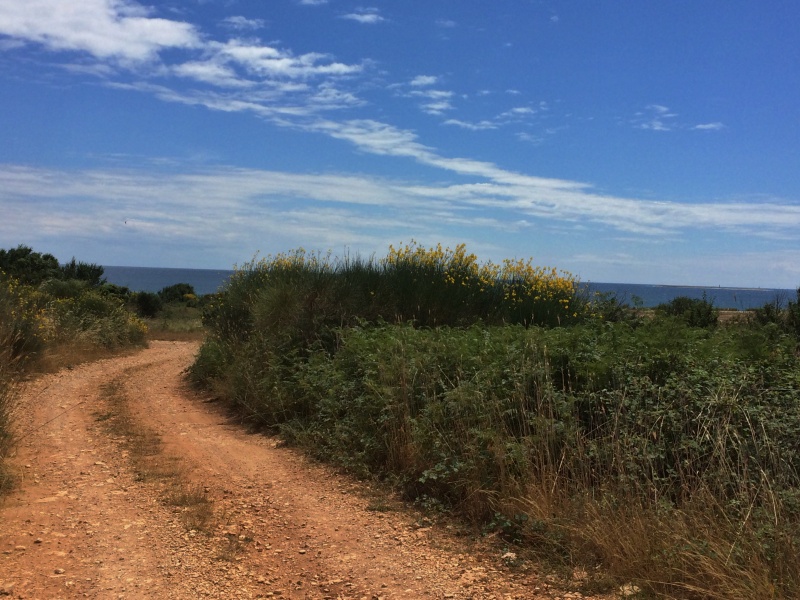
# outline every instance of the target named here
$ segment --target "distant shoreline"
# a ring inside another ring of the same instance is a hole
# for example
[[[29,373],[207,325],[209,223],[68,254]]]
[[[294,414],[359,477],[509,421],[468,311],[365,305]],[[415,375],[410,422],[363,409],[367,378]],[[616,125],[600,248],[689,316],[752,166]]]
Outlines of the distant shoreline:
[[[704,286],[684,286],[672,284],[648,284],[580,282],[580,287],[590,293],[610,294],[628,302],[636,298],[641,300],[643,308],[653,308],[678,296],[684,296],[701,299],[704,295],[720,309],[745,310],[761,307],[778,299],[793,298],[795,293],[793,289],[771,288]],[[110,283],[126,287],[137,292],[157,292],[165,287],[179,283],[191,284],[199,296],[218,292],[236,271],[229,269],[185,269],[170,267],[136,267],[104,266],[106,279]]]
[[[714,286],[708,285],[696,285],[664,284],[632,283],[606,282],[600,282],[589,281],[585,282],[581,282],[589,285],[614,286],[623,287],[636,286],[640,286],[656,288],[674,288],[683,289],[706,290],[743,291],[764,292],[794,292],[794,289],[786,288],[756,287],[723,286],[719,285]]]

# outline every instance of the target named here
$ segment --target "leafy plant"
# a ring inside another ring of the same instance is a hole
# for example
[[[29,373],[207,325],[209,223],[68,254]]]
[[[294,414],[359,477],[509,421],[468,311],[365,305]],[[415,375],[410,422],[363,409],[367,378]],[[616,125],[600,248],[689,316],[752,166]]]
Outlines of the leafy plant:
[[[719,311],[714,307],[713,300],[709,300],[704,292],[702,299],[694,299],[683,296],[677,297],[666,303],[659,305],[655,310],[661,314],[678,317],[683,320],[692,327],[713,327],[717,325],[719,316]]]
[[[454,250],[413,246],[391,251],[384,261],[343,260],[300,251],[245,265],[204,311],[209,334],[190,373],[194,380],[214,389],[253,423],[280,431],[292,442],[359,475],[385,478],[397,484],[406,496],[451,509],[544,553],[587,566],[602,565],[611,578],[674,598],[800,597],[800,387],[797,339],[785,325],[738,322],[719,327],[716,310],[709,300],[676,299],[646,317],[626,311],[615,301],[593,303],[577,295],[575,282],[568,276],[517,261],[482,265],[460,245]]]

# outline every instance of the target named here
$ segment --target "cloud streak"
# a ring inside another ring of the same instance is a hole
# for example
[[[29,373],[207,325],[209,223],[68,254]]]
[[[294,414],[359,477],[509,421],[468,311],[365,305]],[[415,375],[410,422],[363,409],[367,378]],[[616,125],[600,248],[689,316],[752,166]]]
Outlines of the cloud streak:
[[[387,20],[382,16],[381,16],[377,8],[360,8],[354,12],[345,14],[341,16],[342,19],[351,20],[363,24],[373,25]]]

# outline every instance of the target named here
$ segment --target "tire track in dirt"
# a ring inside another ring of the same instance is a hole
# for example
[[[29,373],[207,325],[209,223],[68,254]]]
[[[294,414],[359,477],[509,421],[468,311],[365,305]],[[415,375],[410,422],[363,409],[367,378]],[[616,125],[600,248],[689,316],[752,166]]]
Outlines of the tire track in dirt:
[[[187,388],[182,376],[198,345],[184,342],[153,342],[149,348],[133,355],[111,358],[44,377],[29,384],[24,394],[26,429],[34,431],[22,441],[17,461],[24,484],[5,501],[0,528],[0,595],[22,598],[324,598],[337,599],[464,598],[485,599],[585,598],[580,593],[560,591],[532,570],[507,568],[501,559],[502,547],[475,543],[442,526],[432,526],[408,510],[389,510],[394,501],[369,496],[369,489],[308,460],[266,436],[249,434],[213,403],[205,402]],[[186,490],[199,490],[211,503],[214,517],[196,530],[186,530],[186,506],[164,503],[165,481],[140,481],[124,435],[111,433],[103,421],[111,408],[104,390],[109,382],[118,382],[128,410],[146,429],[159,435],[161,455],[176,462],[175,476]]]

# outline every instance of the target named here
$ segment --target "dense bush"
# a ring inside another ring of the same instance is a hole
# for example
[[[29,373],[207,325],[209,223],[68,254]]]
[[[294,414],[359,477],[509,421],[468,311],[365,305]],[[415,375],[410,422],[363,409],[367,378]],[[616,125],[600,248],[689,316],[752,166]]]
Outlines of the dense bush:
[[[70,262],[60,267],[60,278],[66,280],[77,280],[85,282],[92,287],[96,287],[101,285],[106,282],[103,277],[104,271],[103,267],[95,264],[79,262],[73,257]]]
[[[691,327],[715,327],[718,323],[719,315],[719,311],[714,307],[713,300],[708,300],[704,292],[703,299],[693,299],[688,297],[680,296],[673,299],[656,307],[656,311],[662,314],[676,317],[686,321]]]
[[[796,300],[786,302],[785,298],[777,297],[774,301],[754,310],[752,314],[754,322],[760,325],[773,324],[777,326],[781,329],[794,335],[800,340],[800,288],[798,288],[796,294]]]
[[[35,252],[29,247],[22,245],[12,249],[0,249],[0,271],[24,284],[31,285],[36,285],[51,279],[57,279],[61,277],[61,270],[57,259],[51,254],[47,253],[43,254]]]
[[[774,322],[760,325],[743,321],[719,328],[712,302],[691,300],[672,302],[646,317],[606,299],[589,306],[566,294],[567,286],[551,271],[526,271],[543,277],[530,283],[493,271],[499,279],[469,279],[482,268],[461,250],[451,253],[433,251],[392,252],[388,261],[347,261],[342,265],[302,253],[250,265],[238,272],[205,313],[210,332],[189,374],[230,401],[249,421],[276,429],[311,452],[359,474],[391,479],[411,498],[433,499],[481,523],[500,525],[503,532],[551,557],[603,568],[621,582],[634,579],[642,586],[670,596],[727,598],[800,597],[800,365],[796,338]]]
[[[188,303],[193,304],[197,302],[197,297],[193,286],[186,283],[180,283],[162,288],[158,293],[159,298],[161,299],[163,303]]]
[[[142,322],[127,310],[123,302],[112,296],[105,295],[95,290],[91,290],[75,298],[55,299],[48,306],[48,312],[53,328],[53,342],[58,343],[67,343],[106,348],[116,348],[144,343],[146,328]]]
[[[0,271],[26,285],[36,285],[53,280],[79,280],[94,288],[104,283],[103,275],[104,271],[101,266],[89,263],[79,262],[73,257],[70,262],[64,265],[60,265],[56,257],[48,253],[43,254],[34,251],[28,246],[20,245],[14,249],[0,249]]]
[[[134,298],[137,314],[142,317],[149,318],[155,317],[163,308],[163,302],[158,294],[150,292],[137,292],[134,296]]]

